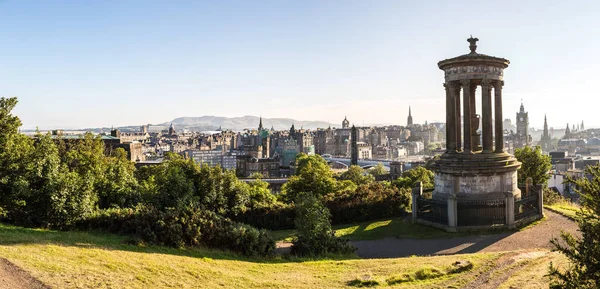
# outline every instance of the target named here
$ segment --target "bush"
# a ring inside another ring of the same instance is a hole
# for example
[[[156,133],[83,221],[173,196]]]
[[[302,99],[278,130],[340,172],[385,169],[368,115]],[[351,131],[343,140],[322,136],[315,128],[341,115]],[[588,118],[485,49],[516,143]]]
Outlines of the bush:
[[[105,229],[115,233],[134,235],[147,243],[176,247],[204,245],[212,248],[225,249],[251,256],[262,256],[269,255],[275,250],[275,243],[266,230],[259,230],[248,225],[234,222],[213,212],[196,209],[186,209],[161,211],[154,208],[139,207],[135,209],[111,209],[100,212],[78,225],[81,229]]]
[[[332,218],[332,223],[337,224],[359,222],[395,216],[402,216],[410,205],[410,189],[399,189],[394,186],[373,182],[372,184],[359,186],[356,191],[347,191],[335,196],[330,196],[326,202],[326,206],[330,210]]]
[[[316,256],[328,254],[346,254],[353,253],[355,249],[349,242],[349,240],[336,238],[329,221],[330,214],[327,208],[322,204],[321,200],[311,193],[298,193],[295,200],[296,212],[295,224],[298,235],[293,241],[291,252],[296,255],[303,256]]]
[[[250,225],[262,229],[274,230],[293,229],[294,227],[294,207],[292,206],[281,203],[277,203],[269,207],[260,207],[251,209],[235,216],[229,216],[232,220]]]

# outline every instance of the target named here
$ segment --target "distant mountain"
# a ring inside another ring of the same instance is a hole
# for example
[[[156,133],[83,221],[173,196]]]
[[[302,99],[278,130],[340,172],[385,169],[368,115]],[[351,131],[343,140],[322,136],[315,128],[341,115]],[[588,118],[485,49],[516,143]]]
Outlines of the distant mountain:
[[[180,117],[158,125],[167,127],[172,123],[176,128],[184,128],[203,131],[210,130],[215,130],[220,127],[224,130],[229,130],[240,131],[247,128],[250,129],[254,129],[258,128],[260,118],[256,116],[233,117],[233,118],[213,116],[202,116],[200,117]],[[325,128],[329,127],[330,123],[322,121],[301,121],[288,118],[263,118],[262,120],[264,128],[269,129],[272,127],[276,130],[288,130],[293,123],[297,129],[301,128],[308,129]],[[341,123],[338,125],[331,125],[333,127],[339,127]]]

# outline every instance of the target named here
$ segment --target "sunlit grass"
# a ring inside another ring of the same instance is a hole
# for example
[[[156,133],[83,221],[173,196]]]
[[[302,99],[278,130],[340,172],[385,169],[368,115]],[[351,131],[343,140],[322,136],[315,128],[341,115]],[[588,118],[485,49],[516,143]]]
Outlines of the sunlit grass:
[[[558,202],[550,205],[544,205],[544,207],[572,219],[576,219],[577,213],[581,210],[581,206],[575,203],[571,202],[567,200],[562,200]]]
[[[475,264],[475,268],[498,258],[502,253],[473,254],[456,256],[421,257],[363,260],[359,259],[313,260],[280,257],[251,259],[227,252],[202,248],[186,249],[177,249],[158,246],[139,246],[127,244],[127,237],[110,234],[79,232],[61,232],[46,230],[34,230],[0,224],[0,255],[26,270],[46,284],[54,288],[261,288],[269,287],[282,288],[342,288],[358,276],[368,275],[382,282],[394,276],[400,276],[426,266],[445,268],[457,260],[467,260]],[[432,285],[442,282],[462,282],[476,278],[466,273],[451,275],[451,279],[431,279]],[[422,287],[423,283],[413,283],[409,282],[402,285]],[[375,225],[368,232],[382,227]]]

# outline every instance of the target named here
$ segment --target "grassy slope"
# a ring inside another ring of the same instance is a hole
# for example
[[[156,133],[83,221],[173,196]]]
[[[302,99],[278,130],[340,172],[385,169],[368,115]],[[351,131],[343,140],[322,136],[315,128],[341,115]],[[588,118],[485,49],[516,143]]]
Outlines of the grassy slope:
[[[336,232],[336,236],[347,238],[351,240],[369,240],[380,239],[388,237],[398,237],[423,239],[430,238],[448,238],[462,236],[469,233],[448,233],[442,230],[417,224],[412,224],[409,220],[403,221],[403,218],[391,218],[382,220],[365,222],[354,224],[337,225],[332,227]],[[271,231],[272,236],[279,241],[291,241],[295,234],[295,230],[279,230],[277,231]]]
[[[390,277],[413,272],[423,267],[434,266],[443,269],[457,260],[470,260],[478,267],[498,257],[501,254],[475,254],[456,256],[422,257],[363,260],[320,260],[316,261],[292,259],[248,259],[226,252],[204,249],[175,249],[156,246],[143,247],[125,244],[125,237],[108,234],[77,232],[60,232],[44,230],[28,229],[0,224],[0,255],[28,271],[34,276],[50,286],[58,288],[190,288],[198,287],[209,288],[221,287],[234,288],[327,288],[344,287],[348,281],[367,275],[381,282]],[[451,284],[463,284],[470,279],[475,278],[474,274],[462,273],[433,280],[414,282],[402,285],[410,287],[431,287],[438,283]]]
[[[558,213],[563,215],[568,218],[575,219],[577,213],[581,208],[580,206],[574,203],[564,200],[566,201],[561,201],[551,205],[544,205],[544,207]]]

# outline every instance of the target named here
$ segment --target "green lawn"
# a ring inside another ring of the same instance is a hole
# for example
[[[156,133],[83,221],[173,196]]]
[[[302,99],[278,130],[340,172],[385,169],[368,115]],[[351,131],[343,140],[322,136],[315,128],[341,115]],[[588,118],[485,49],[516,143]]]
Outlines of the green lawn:
[[[575,219],[577,212],[580,211],[581,207],[579,205],[569,201],[565,200],[558,202],[551,205],[544,205],[544,207],[572,219]]]
[[[52,288],[261,288],[343,288],[358,280],[374,280],[384,286],[388,286],[387,280],[399,280],[405,276],[421,276],[420,272],[429,272],[435,269],[448,273],[448,267],[458,260],[466,260],[475,264],[473,269],[464,273],[447,274],[431,279],[405,282],[395,285],[405,288],[458,287],[477,277],[476,271],[485,269],[504,253],[473,254],[454,256],[420,257],[363,260],[359,259],[311,260],[278,257],[269,259],[250,259],[231,253],[203,248],[185,249],[176,249],[157,246],[140,246],[127,244],[127,237],[110,234],[79,232],[63,232],[24,228],[0,224],[0,255],[19,266]],[[380,225],[366,231],[376,230]]]
[[[448,238],[462,236],[468,233],[449,233],[443,230],[417,224],[412,224],[408,219],[404,220],[398,217],[375,221],[371,221],[353,224],[336,225],[332,227],[336,232],[336,236],[347,238],[351,240],[367,240],[380,239],[388,237],[417,238],[417,239],[440,238]],[[271,231],[272,236],[278,241],[291,241],[295,234],[295,230],[278,230],[276,231]]]

